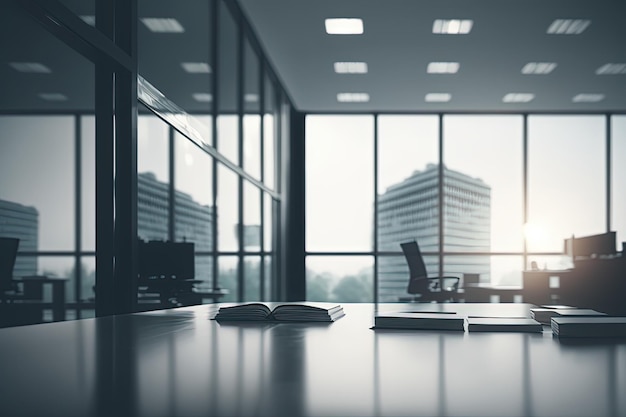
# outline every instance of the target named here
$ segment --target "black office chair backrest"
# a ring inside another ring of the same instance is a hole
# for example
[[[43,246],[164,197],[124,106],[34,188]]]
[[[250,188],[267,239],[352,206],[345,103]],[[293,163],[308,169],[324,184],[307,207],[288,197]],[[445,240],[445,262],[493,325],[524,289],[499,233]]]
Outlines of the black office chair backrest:
[[[411,241],[400,244],[408,265],[409,269],[410,278],[414,278],[427,277],[427,272],[425,264],[421,253],[418,245],[416,241]]]
[[[0,237],[0,291],[5,291],[13,289],[13,285],[12,278],[19,245],[19,238]]]

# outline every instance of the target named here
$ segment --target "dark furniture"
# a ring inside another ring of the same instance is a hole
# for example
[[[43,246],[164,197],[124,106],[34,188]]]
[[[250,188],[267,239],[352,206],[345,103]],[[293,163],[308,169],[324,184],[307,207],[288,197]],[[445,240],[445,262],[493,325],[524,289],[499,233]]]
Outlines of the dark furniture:
[[[347,315],[333,324],[221,324],[209,319],[220,304],[205,305],[0,330],[0,366],[3,384],[0,393],[0,415],[9,417],[74,416],[86,417],[119,416],[256,416],[263,417],[362,416],[526,416],[531,417],[582,416],[606,417],[626,416],[626,339],[564,340],[553,338],[547,325],[543,334],[513,333],[475,333],[448,331],[371,330],[375,311],[407,310],[407,304],[342,304]],[[441,310],[481,316],[528,316],[530,304],[466,304],[458,303],[424,304],[411,304],[411,310]]]
[[[0,237],[0,301],[5,302],[10,301],[20,294],[17,286],[13,279],[13,272],[16,260],[19,244],[19,238],[4,237]]]
[[[425,264],[418,243],[414,240],[400,244],[409,269],[409,281],[407,291],[413,297],[401,297],[400,301],[440,302],[451,301],[455,301],[458,291],[460,278],[453,276],[428,276]]]
[[[196,286],[205,282],[195,278],[195,246],[193,242],[149,241],[139,241],[139,250],[138,309],[143,310],[159,309],[202,304],[204,299],[208,298],[216,301],[229,292],[221,289],[202,290]]]

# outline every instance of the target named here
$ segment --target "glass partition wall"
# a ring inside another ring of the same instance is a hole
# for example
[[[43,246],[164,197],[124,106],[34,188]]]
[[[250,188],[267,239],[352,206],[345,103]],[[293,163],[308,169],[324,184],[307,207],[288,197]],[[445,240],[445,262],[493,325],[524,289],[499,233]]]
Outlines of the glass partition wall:
[[[267,300],[275,297],[273,281],[279,277],[275,215],[281,200],[276,163],[279,159],[281,109],[291,106],[239,10],[230,1],[210,0],[189,3],[182,7],[172,0],[138,0],[136,28],[138,89],[136,123],[137,187],[136,196],[137,238],[146,241],[194,242],[195,272],[202,290],[226,289],[219,301]],[[4,4],[1,15],[3,36],[2,61],[3,89],[0,122],[0,236],[21,238],[14,276],[37,275],[65,278],[66,319],[94,316],[96,303],[96,206],[96,63],[107,50],[85,55],[74,43],[60,40],[21,7]],[[96,14],[96,2],[68,1],[54,3],[56,18],[87,34],[102,30],[96,22],[109,16]],[[52,303],[51,290],[44,287],[43,302]],[[50,309],[45,310],[43,320],[51,321]]]
[[[481,282],[499,285],[522,285],[522,270],[529,269],[534,261],[539,268],[560,269],[571,267],[571,259],[564,255],[563,241],[572,235],[581,236],[616,231],[618,251],[626,237],[624,222],[626,191],[624,179],[626,116],[618,114],[529,114],[412,114],[329,115],[313,114],[306,117],[306,228],[307,299],[314,300],[395,302],[407,294],[408,268],[399,246],[400,242],[416,239],[421,247],[429,274],[448,274],[477,273]]]

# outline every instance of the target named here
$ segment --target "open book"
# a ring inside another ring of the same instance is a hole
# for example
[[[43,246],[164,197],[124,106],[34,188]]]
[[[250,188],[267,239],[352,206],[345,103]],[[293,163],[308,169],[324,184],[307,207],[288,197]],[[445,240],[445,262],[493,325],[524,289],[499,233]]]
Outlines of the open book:
[[[337,320],[345,315],[341,305],[331,303],[313,302],[300,302],[268,303],[254,302],[225,307],[221,307],[214,319],[220,321],[287,321],[310,322],[332,322]]]

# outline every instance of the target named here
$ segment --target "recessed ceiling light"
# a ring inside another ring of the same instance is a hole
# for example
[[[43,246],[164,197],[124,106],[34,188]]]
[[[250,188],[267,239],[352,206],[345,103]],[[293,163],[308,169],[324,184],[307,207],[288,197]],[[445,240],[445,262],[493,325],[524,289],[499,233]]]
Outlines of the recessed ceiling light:
[[[338,94],[337,95],[337,101],[340,102],[369,102],[370,97],[368,93],[340,93]]]
[[[363,23],[362,19],[358,18],[329,18],[325,20],[325,27],[327,34],[363,34]]]
[[[12,62],[8,64],[17,71],[25,73],[51,73],[51,71],[48,67],[43,64],[35,62]]]
[[[457,73],[459,69],[460,65],[458,62],[431,62],[428,64],[427,71],[429,73]]]
[[[585,93],[587,94],[579,94],[573,97],[572,101],[577,103],[586,102],[584,103],[597,102],[601,101],[605,98],[605,94],[591,94]]]
[[[180,64],[184,70],[189,73],[211,73],[211,69],[208,63],[200,62],[184,62]]]
[[[428,102],[449,102],[451,99],[451,94],[447,93],[429,93],[425,95],[425,101]]]
[[[67,101],[68,97],[63,94],[59,93],[40,93],[39,96],[42,99],[48,101]]]
[[[535,96],[534,94],[526,93],[508,93],[503,97],[502,101],[506,103],[524,103],[529,102],[533,100]]]
[[[461,20],[457,19],[446,20],[440,19],[434,20],[432,31],[435,34],[467,34],[471,31],[473,24],[473,20],[465,19]]]
[[[85,23],[91,26],[93,26],[95,27],[96,22],[96,18],[95,15],[82,15],[80,16],[79,16]]]
[[[597,69],[595,73],[598,75],[611,75],[626,74],[626,63],[607,63]]]
[[[211,102],[213,101],[213,97],[212,94],[206,93],[193,93],[193,95],[192,95],[194,99],[195,100],[199,102]]]
[[[542,62],[528,62],[521,70],[522,74],[538,74],[543,75],[551,73],[555,69],[557,65],[556,63]]]
[[[184,32],[184,29],[180,23],[176,19],[170,18],[141,18],[141,20],[149,30],[153,32],[160,33],[180,33]]]
[[[334,72],[342,74],[363,74],[368,72],[368,68],[367,63],[363,62],[334,62]]]
[[[259,101],[259,97],[258,94],[248,93],[244,95],[244,101],[250,103],[255,103]]]
[[[580,34],[590,25],[591,21],[582,19],[555,19],[551,24],[547,30],[547,34],[556,34],[573,35]]]

